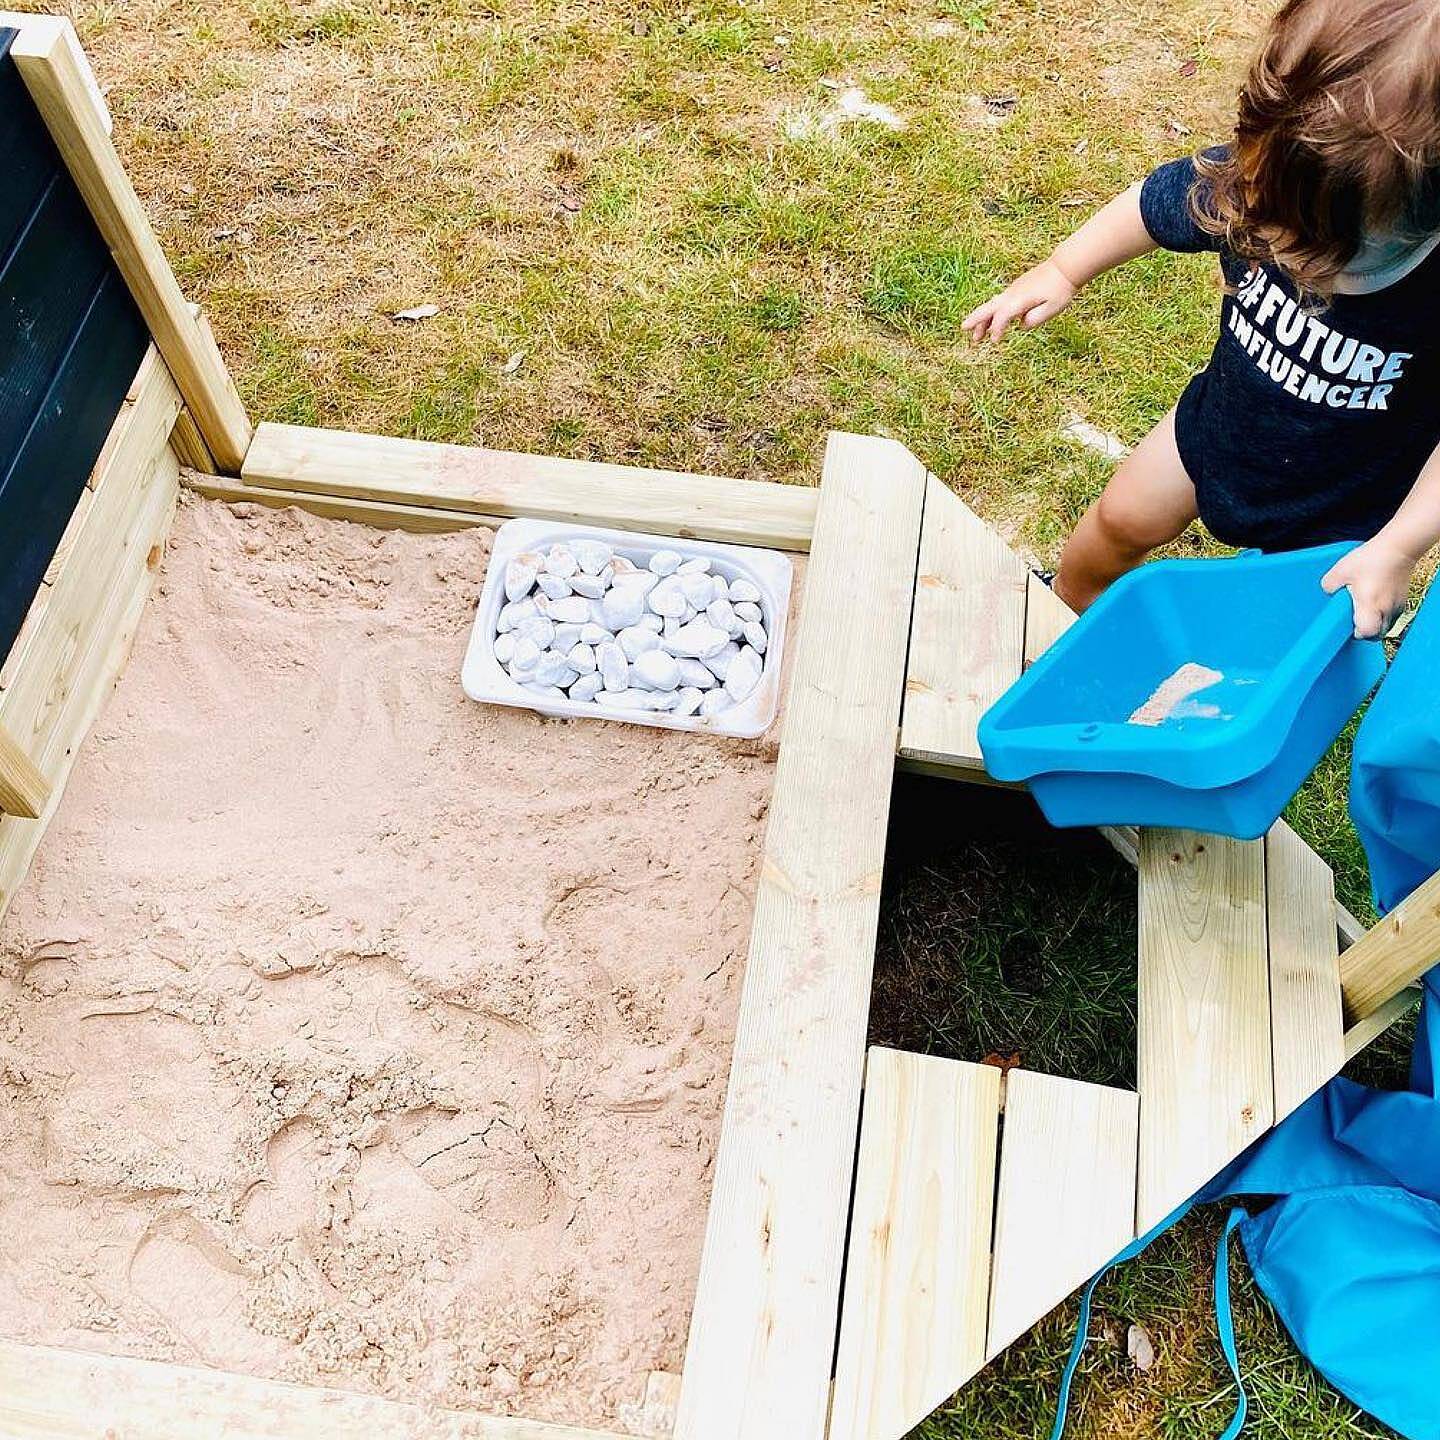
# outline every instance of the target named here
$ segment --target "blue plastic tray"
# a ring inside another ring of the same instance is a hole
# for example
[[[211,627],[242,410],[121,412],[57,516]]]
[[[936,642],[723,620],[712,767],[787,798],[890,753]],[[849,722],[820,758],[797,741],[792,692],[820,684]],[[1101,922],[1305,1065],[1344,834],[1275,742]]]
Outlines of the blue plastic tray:
[[[1049,821],[1058,826],[1135,824],[1190,828],[1249,839],[1266,832],[1385,670],[1383,646],[1354,639],[1349,592],[1325,596],[1319,578],[1353,545],[1341,544],[1273,555],[1252,552],[1221,560],[1166,560],[1143,566],[1116,583],[989,709],[978,729],[987,771],[999,781],[1026,781]],[[1158,725],[1129,724],[1131,716],[1187,662],[1219,672],[1224,678],[1188,696]]]

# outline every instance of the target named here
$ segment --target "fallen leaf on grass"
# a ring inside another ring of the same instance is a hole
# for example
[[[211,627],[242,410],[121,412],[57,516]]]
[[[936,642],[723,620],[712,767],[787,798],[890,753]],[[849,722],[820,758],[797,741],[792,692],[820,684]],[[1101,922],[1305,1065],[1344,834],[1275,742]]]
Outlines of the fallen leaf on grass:
[[[424,304],[396,312],[391,317],[394,322],[416,322],[430,318],[440,313],[440,306],[433,304]]]
[[[1153,1341],[1147,1330],[1141,1325],[1131,1324],[1127,1333],[1127,1352],[1128,1356],[1137,1369],[1143,1372],[1148,1371],[1154,1366],[1156,1355]]]
[[[507,376],[514,375],[522,366],[526,358],[526,352],[514,352],[507,359],[501,367],[501,374]]]
[[[1198,70],[1198,60],[1192,57],[1185,60],[1181,65],[1179,69],[1179,73],[1182,78],[1189,78],[1194,76]]]

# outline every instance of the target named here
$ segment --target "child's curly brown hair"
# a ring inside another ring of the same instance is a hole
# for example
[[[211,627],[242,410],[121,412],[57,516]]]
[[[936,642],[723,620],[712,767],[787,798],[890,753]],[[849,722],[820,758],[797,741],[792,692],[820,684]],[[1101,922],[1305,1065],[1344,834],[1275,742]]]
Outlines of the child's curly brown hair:
[[[1368,232],[1425,233],[1440,225],[1440,0],[1288,0],[1271,21],[1261,49],[1241,89],[1234,138],[1226,150],[1200,156],[1191,204],[1198,223],[1242,259],[1278,265],[1309,293],[1326,297]]]

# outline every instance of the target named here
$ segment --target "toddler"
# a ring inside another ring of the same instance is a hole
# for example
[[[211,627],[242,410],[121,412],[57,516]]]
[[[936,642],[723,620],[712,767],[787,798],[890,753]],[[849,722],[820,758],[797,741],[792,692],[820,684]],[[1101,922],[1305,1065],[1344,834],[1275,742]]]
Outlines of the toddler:
[[[1094,276],[1155,248],[1217,252],[1225,284],[1218,340],[1208,364],[1114,474],[1065,545],[1054,589],[1077,610],[1198,518],[1224,543],[1275,551],[1347,539],[1365,542],[1330,569],[1325,589],[1350,588],[1357,636],[1381,636],[1403,608],[1414,568],[1440,535],[1440,284],[1440,0],[1289,0],[1274,18],[1242,90],[1232,142],[1163,166],[1105,206],[1043,261],[963,321],[973,340],[999,340],[1013,323],[1032,329],[1062,311]]]

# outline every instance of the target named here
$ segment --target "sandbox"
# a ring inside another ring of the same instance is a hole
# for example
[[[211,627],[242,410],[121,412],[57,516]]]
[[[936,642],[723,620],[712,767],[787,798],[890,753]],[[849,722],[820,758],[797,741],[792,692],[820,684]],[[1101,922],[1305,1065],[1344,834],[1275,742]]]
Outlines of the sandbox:
[[[11,1177],[0,1205],[0,1322],[8,1336],[586,1424],[611,1423],[652,1371],[679,1370],[692,1300],[775,746],[593,721],[558,722],[466,701],[456,678],[493,532],[416,535],[186,496],[129,664],[88,743],[32,868],[0,931],[0,1025],[11,1123],[0,1136],[0,1171]]]

